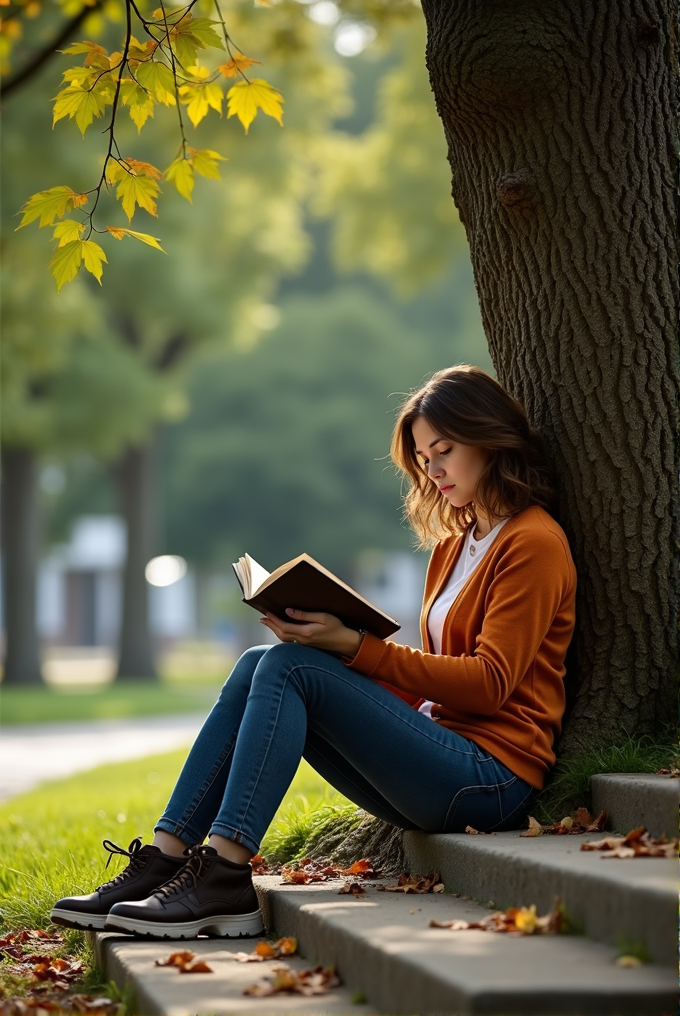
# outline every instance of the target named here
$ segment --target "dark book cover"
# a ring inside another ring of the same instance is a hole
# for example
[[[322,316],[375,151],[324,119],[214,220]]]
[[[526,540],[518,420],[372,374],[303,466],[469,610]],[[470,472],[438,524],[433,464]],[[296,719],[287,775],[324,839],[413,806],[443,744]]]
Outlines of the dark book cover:
[[[308,611],[326,612],[338,617],[346,627],[356,630],[363,629],[384,640],[402,627],[392,618],[357,593],[321,566],[317,566],[305,555],[289,567],[284,566],[272,575],[272,580],[250,598],[243,597],[245,602],[263,612],[268,611],[292,623],[298,623],[284,613],[287,607]]]

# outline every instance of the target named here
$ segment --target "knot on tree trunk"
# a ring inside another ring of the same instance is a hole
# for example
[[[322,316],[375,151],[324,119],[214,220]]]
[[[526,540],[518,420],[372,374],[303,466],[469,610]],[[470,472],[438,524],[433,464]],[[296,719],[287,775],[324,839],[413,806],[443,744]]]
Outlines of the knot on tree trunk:
[[[639,44],[644,47],[650,47],[658,45],[661,40],[661,34],[659,26],[656,24],[646,22],[638,18],[637,25],[637,39]]]
[[[313,859],[322,858],[348,866],[360,858],[369,858],[376,869],[387,875],[396,875],[406,870],[403,843],[403,830],[360,810],[349,815],[343,814],[333,817],[315,834],[308,839],[305,845],[305,855]]]
[[[505,174],[498,179],[496,186],[496,193],[501,204],[506,208],[527,207],[531,204],[534,196],[533,178],[528,171],[516,171]]]

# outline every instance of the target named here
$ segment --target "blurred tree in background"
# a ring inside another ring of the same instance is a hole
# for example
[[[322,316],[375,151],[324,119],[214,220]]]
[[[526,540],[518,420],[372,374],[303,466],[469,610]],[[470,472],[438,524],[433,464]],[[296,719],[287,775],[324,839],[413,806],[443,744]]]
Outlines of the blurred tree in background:
[[[148,630],[145,564],[160,549],[185,552],[191,560],[222,563],[245,546],[274,561],[301,544],[345,570],[362,546],[405,546],[394,480],[384,470],[390,420],[387,393],[404,390],[458,355],[450,331],[471,316],[478,361],[485,356],[469,276],[459,276],[458,293],[465,312],[453,308],[451,294],[420,302],[416,322],[379,286],[355,275],[354,288],[332,296],[340,282],[328,258],[331,246],[339,263],[389,274],[403,285],[412,271],[419,282],[445,271],[465,250],[448,199],[443,147],[422,64],[423,28],[391,31],[376,52],[345,62],[331,47],[331,33],[291,4],[280,5],[267,33],[240,40],[267,61],[270,77],[287,97],[286,128],[256,120],[247,139],[231,130],[223,183],[203,182],[195,189],[193,207],[172,198],[164,209],[164,243],[168,256],[128,243],[118,244],[101,289],[79,279],[55,301],[39,240],[27,230],[14,235],[12,214],[30,192],[43,185],[47,167],[84,187],[100,156],[96,136],[77,142],[47,128],[46,83],[58,74],[54,64],[12,98],[5,112],[5,193],[3,235],[5,260],[17,265],[17,274],[5,278],[8,296],[3,442],[6,481],[16,460],[25,466],[5,488],[5,520],[14,537],[7,561],[7,585],[23,594],[8,601],[6,682],[39,678],[34,606],[35,566],[40,552],[35,470],[39,461],[68,463],[66,490],[48,495],[48,527],[61,537],[70,518],[90,509],[122,511],[127,522],[128,546],[119,674],[148,677],[155,671]],[[285,520],[266,497],[259,498],[260,513],[252,512],[252,490],[229,480],[248,472],[243,425],[258,433],[258,451],[267,425],[280,444],[275,468],[291,505]],[[382,204],[375,199],[381,161],[401,152],[402,172]],[[146,126],[141,157],[172,145],[172,127],[160,121]],[[192,408],[191,416],[161,440],[163,503],[156,494],[157,446],[163,427]],[[224,125],[205,120],[196,132],[198,146],[219,149]],[[287,461],[281,414],[306,452]],[[323,513],[331,508],[336,527],[330,541],[324,534]],[[283,311],[283,324],[257,346],[257,339]],[[393,117],[373,141],[375,114]],[[361,221],[373,258],[361,261]],[[357,157],[373,187],[358,187]],[[330,228],[304,216],[333,216]],[[429,230],[433,256],[422,262]],[[293,278],[298,270],[314,250],[304,275]],[[302,293],[327,293],[306,303]],[[20,423],[33,414],[42,426]],[[159,509],[166,533],[156,531]]]

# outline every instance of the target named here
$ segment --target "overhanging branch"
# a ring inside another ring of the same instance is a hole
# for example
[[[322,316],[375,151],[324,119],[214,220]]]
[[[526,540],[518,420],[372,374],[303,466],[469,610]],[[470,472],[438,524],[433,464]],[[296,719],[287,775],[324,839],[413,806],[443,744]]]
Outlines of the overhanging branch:
[[[31,79],[50,58],[54,56],[59,47],[64,44],[88,16],[102,6],[104,0],[95,0],[92,4],[85,7],[67,23],[63,27],[45,47],[28,60],[26,64],[21,68],[5,82],[0,84],[0,92],[4,100],[9,94]]]

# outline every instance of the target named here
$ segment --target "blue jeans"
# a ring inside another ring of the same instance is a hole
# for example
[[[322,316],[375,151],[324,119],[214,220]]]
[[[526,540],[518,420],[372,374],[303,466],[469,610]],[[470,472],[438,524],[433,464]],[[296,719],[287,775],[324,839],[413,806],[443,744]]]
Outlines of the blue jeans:
[[[334,787],[366,811],[397,826],[431,832],[462,832],[468,824],[481,831],[519,828],[538,792],[479,746],[415,710],[381,685],[346,667],[338,658],[324,651],[292,643],[252,648],[240,657],[190,751],[166,809],[156,826],[191,844],[202,843],[207,834],[219,834],[256,851],[303,757]]]

